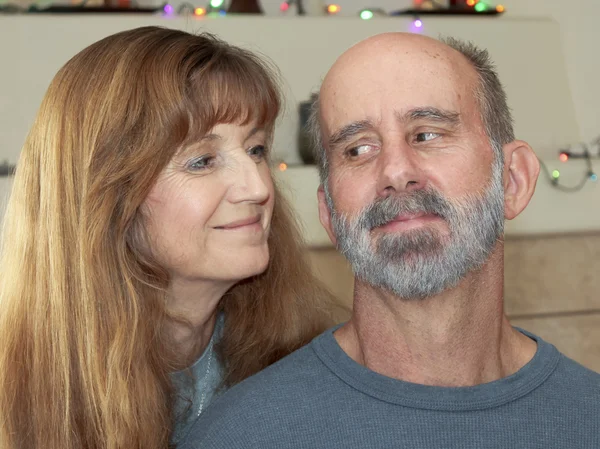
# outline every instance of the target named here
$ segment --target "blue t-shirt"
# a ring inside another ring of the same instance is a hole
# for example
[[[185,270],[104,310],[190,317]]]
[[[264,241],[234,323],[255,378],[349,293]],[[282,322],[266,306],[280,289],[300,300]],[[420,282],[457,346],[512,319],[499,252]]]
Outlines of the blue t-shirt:
[[[176,394],[173,411],[174,427],[170,440],[172,444],[176,444],[186,435],[194,421],[207,409],[209,404],[222,392],[218,389],[223,377],[223,371],[214,348],[222,336],[224,321],[224,316],[220,313],[217,318],[211,339],[201,357],[190,368],[170,374]]]
[[[231,389],[216,401],[194,425],[184,442],[178,449],[279,449],[354,448],[383,449],[396,448],[419,449],[600,449],[600,375],[583,367],[560,353],[554,346],[531,334],[521,331],[537,342],[537,351],[531,361],[513,375],[493,382],[470,387],[438,387],[415,384],[383,376],[355,362],[341,349],[333,335],[334,328],[317,337],[313,342]]]

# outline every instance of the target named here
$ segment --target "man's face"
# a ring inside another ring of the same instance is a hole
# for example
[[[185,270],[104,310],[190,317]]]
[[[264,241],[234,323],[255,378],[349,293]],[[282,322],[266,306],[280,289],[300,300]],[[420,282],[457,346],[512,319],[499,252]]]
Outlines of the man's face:
[[[458,54],[440,47],[402,50],[387,48],[337,64],[325,81],[321,93],[321,117],[323,136],[329,162],[329,178],[326,199],[321,197],[321,214],[330,209],[329,219],[322,220],[350,261],[358,277],[373,285],[385,288],[404,298],[422,298],[434,295],[457,284],[467,273],[483,264],[503,231],[503,204],[502,167],[498,161],[492,170],[495,156],[485,132],[473,90],[477,83],[476,73]]]

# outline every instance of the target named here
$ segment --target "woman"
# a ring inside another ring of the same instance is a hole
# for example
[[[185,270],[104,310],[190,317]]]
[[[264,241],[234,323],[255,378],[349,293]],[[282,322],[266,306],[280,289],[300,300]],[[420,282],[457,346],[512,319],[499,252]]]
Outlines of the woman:
[[[0,278],[0,447],[60,449],[164,448],[184,434],[186,426],[205,409],[214,393],[248,377],[302,345],[331,324],[332,299],[313,277],[303,257],[298,229],[272,181],[268,163],[269,146],[280,105],[280,95],[270,69],[254,55],[208,35],[194,36],[180,31],[147,27],[111,35],[80,52],[59,71],[49,88],[21,154],[6,215]]]

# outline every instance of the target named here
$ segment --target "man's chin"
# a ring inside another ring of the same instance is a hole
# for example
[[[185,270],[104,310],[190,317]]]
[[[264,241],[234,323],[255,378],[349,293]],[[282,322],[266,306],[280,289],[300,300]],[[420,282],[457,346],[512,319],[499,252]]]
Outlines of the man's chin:
[[[378,242],[376,252],[379,258],[383,260],[388,260],[393,263],[409,263],[412,261],[425,261],[429,259],[439,260],[444,250],[444,244],[438,239],[425,239],[401,238],[403,239],[386,240]]]

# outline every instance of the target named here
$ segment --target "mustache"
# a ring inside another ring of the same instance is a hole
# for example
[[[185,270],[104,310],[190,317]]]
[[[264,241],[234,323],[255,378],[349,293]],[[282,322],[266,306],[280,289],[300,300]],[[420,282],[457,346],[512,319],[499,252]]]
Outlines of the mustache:
[[[439,193],[430,188],[418,190],[400,195],[392,195],[375,201],[366,207],[361,213],[357,221],[357,227],[361,229],[371,230],[377,227],[382,226],[394,220],[399,215],[422,213],[436,215],[447,221],[455,216],[455,209],[453,205]]]

